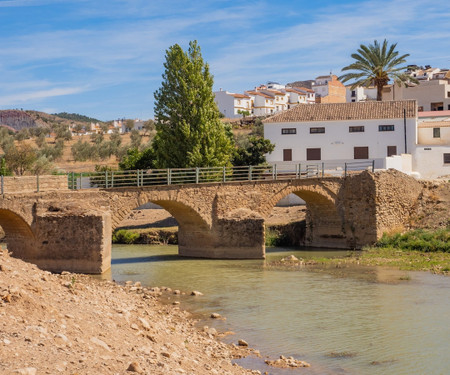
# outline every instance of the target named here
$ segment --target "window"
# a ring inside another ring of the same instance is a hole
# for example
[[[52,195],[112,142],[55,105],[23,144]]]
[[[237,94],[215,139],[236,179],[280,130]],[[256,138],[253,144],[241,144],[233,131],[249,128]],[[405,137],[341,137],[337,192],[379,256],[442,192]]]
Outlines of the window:
[[[314,128],[310,128],[310,134],[314,134],[325,133],[325,128],[323,127],[312,127]]]
[[[357,100],[353,99],[352,98],[352,102],[355,102]]]
[[[440,138],[440,128],[433,128],[433,138]]]
[[[356,95],[356,90],[352,90],[351,95],[351,97],[355,97]]]
[[[283,149],[283,161],[292,161],[292,149]]]
[[[307,160],[321,160],[321,149],[319,148],[309,148],[306,150],[307,154]]]
[[[379,132],[386,131],[394,131],[394,125],[379,125]]]
[[[418,106],[418,112],[423,112],[424,111],[423,106]]]
[[[443,160],[444,164],[450,164],[450,153],[444,153],[443,156]]]
[[[387,156],[389,157],[395,155],[397,155],[397,146],[387,146]]]
[[[282,128],[281,133],[281,134],[285,135],[286,134],[296,134],[296,128]]]
[[[450,103],[448,106],[448,110],[450,110]]]
[[[431,103],[431,111],[442,111],[444,107],[443,102],[438,102],[434,103]]]
[[[448,91],[447,94],[447,98],[450,98],[450,91]]]
[[[369,157],[369,148],[367,147],[354,147],[354,159],[368,159]]]
[[[364,132],[365,130],[364,131],[364,126],[349,126],[349,131],[350,133],[357,132]]]

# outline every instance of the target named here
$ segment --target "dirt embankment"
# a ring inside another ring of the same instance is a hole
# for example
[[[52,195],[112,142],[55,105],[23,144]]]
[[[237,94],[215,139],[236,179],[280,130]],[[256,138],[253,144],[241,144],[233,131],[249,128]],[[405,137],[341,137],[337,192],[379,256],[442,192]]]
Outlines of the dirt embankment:
[[[216,339],[217,333],[214,329],[198,330],[188,313],[179,309],[177,305],[163,305],[158,300],[160,289],[149,289],[136,285],[120,286],[112,282],[100,281],[84,275],[64,273],[57,275],[42,271],[35,266],[10,257],[5,250],[0,250],[0,374],[130,374],[134,373],[149,374],[247,374],[256,373],[231,364],[233,356],[248,353],[248,349],[239,349],[220,342]],[[175,293],[167,289],[164,293]]]

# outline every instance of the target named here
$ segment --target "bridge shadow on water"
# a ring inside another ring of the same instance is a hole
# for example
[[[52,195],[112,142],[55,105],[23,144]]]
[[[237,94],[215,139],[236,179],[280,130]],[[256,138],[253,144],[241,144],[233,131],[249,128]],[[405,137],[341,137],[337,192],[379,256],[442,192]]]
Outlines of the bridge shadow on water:
[[[187,257],[182,257],[177,254],[168,254],[166,255],[155,255],[140,257],[132,257],[116,259],[112,259],[111,262],[112,265],[119,264],[146,263],[144,262],[158,262],[177,261],[181,260],[192,259]]]

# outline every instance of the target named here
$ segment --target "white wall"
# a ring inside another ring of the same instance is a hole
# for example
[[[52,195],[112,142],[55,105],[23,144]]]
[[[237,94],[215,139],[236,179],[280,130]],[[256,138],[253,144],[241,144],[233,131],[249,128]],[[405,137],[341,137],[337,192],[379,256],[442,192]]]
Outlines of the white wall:
[[[404,140],[404,130],[403,119],[388,119],[386,120],[366,120],[309,122],[269,123],[264,124],[264,136],[275,144],[275,150],[266,156],[267,161],[273,163],[283,162],[283,149],[292,149],[293,162],[306,161],[306,148],[321,148],[321,157],[323,161],[344,160],[352,160],[354,156],[354,147],[369,146],[369,159],[384,159],[387,155],[387,146],[397,146],[397,154],[405,153]],[[408,153],[415,149],[416,138],[416,119],[407,119],[407,141]],[[378,132],[378,125],[395,125],[395,131]],[[365,126],[365,132],[359,133],[349,133],[349,126]],[[310,134],[310,127],[325,127],[325,134]],[[296,128],[296,134],[281,134],[281,128]]]
[[[436,128],[440,128],[440,138],[433,138],[433,128],[418,128],[418,143],[424,145],[450,145],[450,127],[442,127],[436,126]]]
[[[215,101],[218,107],[220,112],[226,117],[228,118],[232,118],[241,117],[241,115],[237,114],[235,114],[234,105],[234,97],[231,95],[226,91],[217,91],[215,92],[214,93],[215,97]]]
[[[419,173],[421,178],[428,179],[432,179],[444,176],[450,176],[450,164],[443,164],[443,153],[450,153],[450,145],[444,146],[434,146],[423,146],[417,147],[413,154],[413,170]]]

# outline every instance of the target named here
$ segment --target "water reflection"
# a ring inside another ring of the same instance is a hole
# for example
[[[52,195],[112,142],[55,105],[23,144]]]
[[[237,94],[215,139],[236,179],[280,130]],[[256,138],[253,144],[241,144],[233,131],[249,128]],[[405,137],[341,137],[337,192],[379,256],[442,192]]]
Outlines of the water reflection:
[[[135,280],[150,286],[166,286],[187,291],[199,290],[206,295],[199,297],[170,297],[181,298],[183,307],[207,318],[212,311],[227,317],[226,321],[209,320],[205,323],[222,331],[231,330],[238,333],[223,340],[234,343],[241,337],[268,356],[290,355],[311,363],[313,367],[300,370],[305,374],[445,374],[450,364],[447,354],[450,334],[450,320],[448,312],[450,305],[450,278],[423,273],[407,273],[411,280],[400,280],[406,272],[382,268],[347,267],[343,268],[317,267],[296,271],[268,268],[265,260],[221,260],[178,258],[176,246],[162,246],[129,245],[114,247],[111,277],[117,281]],[[290,254],[303,258],[346,255],[341,251],[312,252],[276,249],[267,253],[267,261],[277,260]],[[241,362],[272,374],[285,374],[283,370],[268,368],[261,361],[249,358]]]

